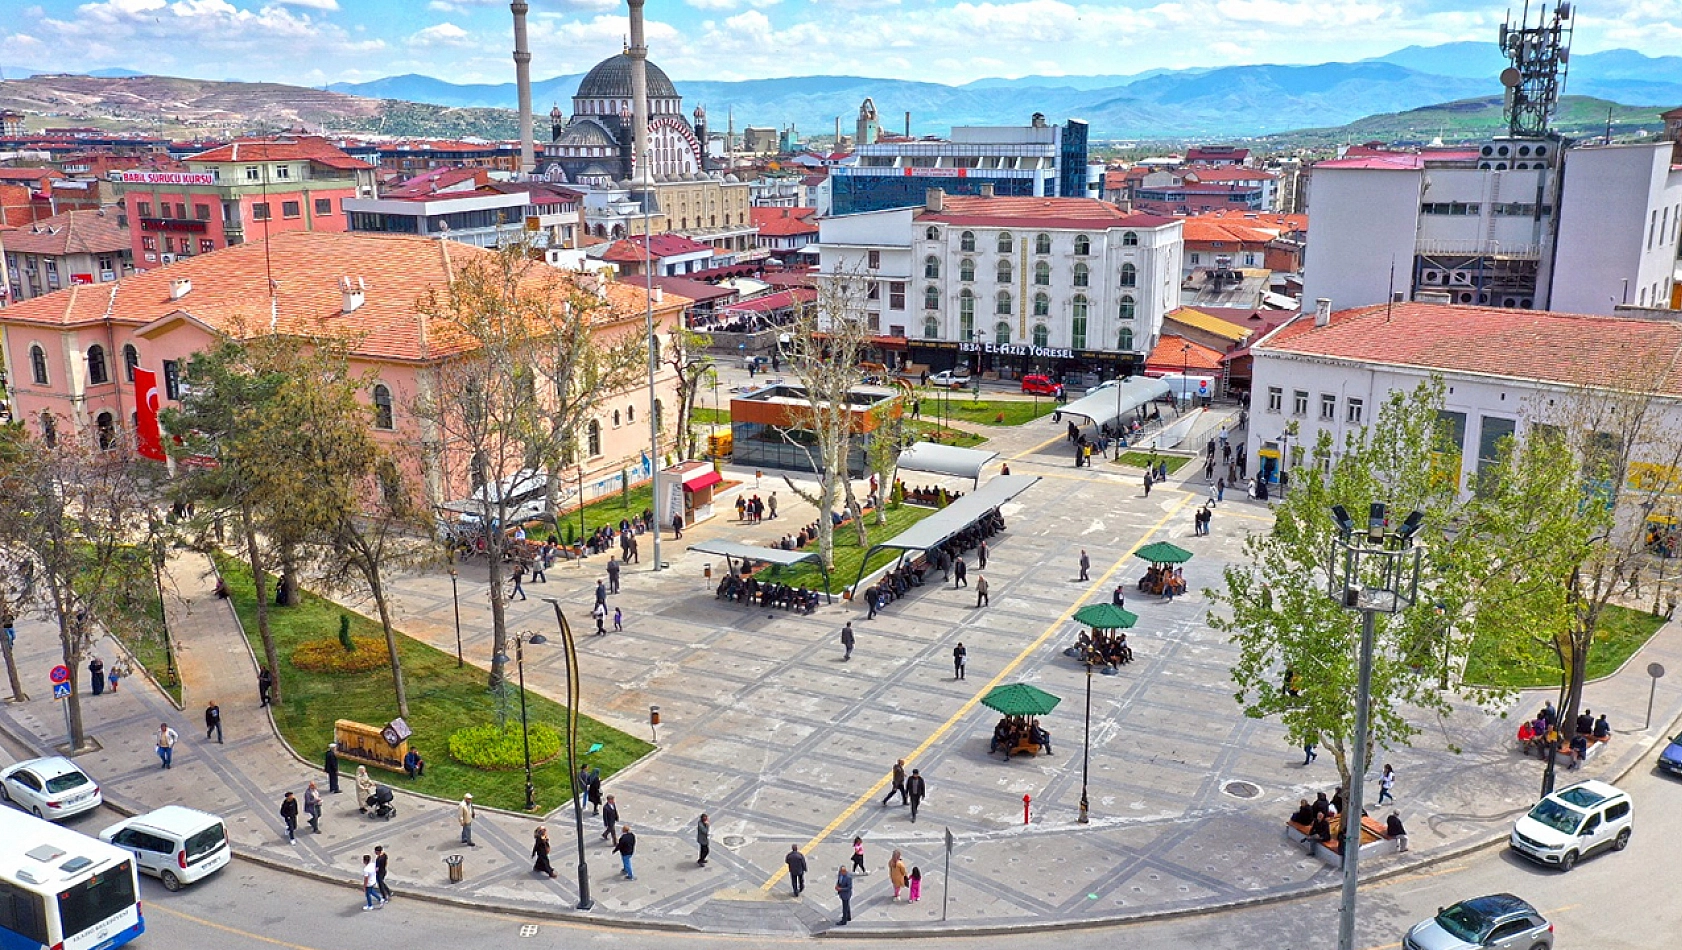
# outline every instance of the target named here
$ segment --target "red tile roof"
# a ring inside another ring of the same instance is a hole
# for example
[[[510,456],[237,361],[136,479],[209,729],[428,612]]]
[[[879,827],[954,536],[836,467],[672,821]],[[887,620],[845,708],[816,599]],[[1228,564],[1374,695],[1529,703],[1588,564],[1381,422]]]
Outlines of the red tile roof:
[[[1190,217],[1183,220],[1183,238],[1186,243],[1208,243],[1264,245],[1276,236],[1275,232],[1245,226],[1237,221],[1230,222],[1209,220],[1198,217]]]
[[[471,194],[476,187],[490,181],[488,171],[482,168],[445,167],[432,170],[404,181],[400,186],[388,190],[380,197],[399,200],[420,200],[447,189],[454,194]]]
[[[815,289],[799,287],[789,289],[758,297],[725,307],[721,312],[727,314],[767,313],[801,304],[809,304],[816,299],[817,293]]]
[[[1195,371],[1206,371],[1219,370],[1223,353],[1178,335],[1164,334],[1146,360],[1146,372],[1178,373],[1184,369]]]
[[[1277,180],[1278,175],[1263,170],[1234,165],[1189,165],[1180,167],[1178,173],[1188,178],[1194,178],[1199,181],[1211,182],[1264,181]]]
[[[1029,228],[1155,228],[1174,223],[1177,219],[1163,216],[1125,212],[1114,204],[1096,199],[1081,198],[996,197],[947,195],[941,212],[923,211],[917,220],[987,227],[1007,226]]]
[[[1285,214],[1227,209],[1219,209],[1198,214],[1184,219],[1189,223],[1195,221],[1226,223],[1276,233],[1306,232],[1309,218],[1304,214]]]
[[[763,236],[776,237],[784,237],[818,233],[819,228],[811,219],[816,213],[816,208],[800,207],[756,207],[750,209],[751,222]]]
[[[116,209],[108,210],[75,210],[62,212],[11,232],[5,239],[6,251],[51,256],[62,256],[72,254],[99,254],[125,251],[132,247],[128,228],[118,226],[119,216]]]
[[[1424,156],[1413,153],[1391,153],[1387,154],[1372,154],[1321,161],[1314,164],[1313,168],[1388,170],[1418,170],[1424,168]]]
[[[0,182],[25,183],[39,183],[51,179],[62,179],[66,177],[61,171],[51,168],[0,168]]]
[[[652,280],[655,286],[668,294],[674,294],[696,302],[704,302],[733,297],[739,292],[733,288],[720,286],[684,277],[668,276],[657,276]],[[625,278],[632,286],[642,286],[645,282],[645,277]]]
[[[323,138],[311,136],[267,139],[243,139],[188,157],[186,161],[203,163],[300,161],[307,160],[343,170],[370,169],[374,166],[350,156]]]
[[[1339,311],[1326,327],[1314,327],[1312,313],[1299,317],[1253,348],[1258,353],[1281,352],[1421,369],[1592,386],[1606,386],[1610,368],[1645,364],[1656,359],[1671,367],[1660,388],[1666,393],[1682,395],[1682,323],[1541,311],[1418,303],[1396,303]]]
[[[645,238],[641,234],[617,241],[603,253],[601,260],[617,263],[634,263],[643,261],[651,254],[654,259],[687,255],[702,251],[714,253],[711,246],[677,234],[655,234],[645,250]]]

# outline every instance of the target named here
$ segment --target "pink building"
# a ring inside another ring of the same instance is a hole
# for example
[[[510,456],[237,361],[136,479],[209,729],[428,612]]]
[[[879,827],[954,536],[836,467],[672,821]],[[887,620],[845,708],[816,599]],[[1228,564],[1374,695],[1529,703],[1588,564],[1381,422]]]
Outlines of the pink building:
[[[458,338],[417,310],[417,302],[468,263],[495,253],[454,242],[420,237],[296,232],[275,235],[269,242],[242,245],[102,285],[76,286],[0,310],[0,344],[11,372],[13,411],[32,433],[46,437],[86,437],[115,450],[138,424],[135,369],[154,371],[163,407],[179,400],[182,374],[191,356],[223,337],[253,336],[273,331],[296,336],[342,335],[356,340],[352,367],[375,378],[367,394],[372,426],[383,439],[412,448],[401,453],[432,503],[465,497],[469,489],[463,453],[429,439],[411,409],[423,387],[435,388],[440,367],[466,351]],[[598,414],[581,436],[583,467],[565,474],[587,485],[609,480],[615,490],[622,470],[635,482],[647,478],[649,433],[645,418],[650,404],[646,385],[602,396]],[[597,291],[609,304],[598,333],[645,335],[646,291],[623,283],[603,283]],[[655,291],[656,334],[666,335],[677,326],[688,300]],[[674,375],[664,364],[655,380],[659,406],[677,406]],[[570,293],[574,274],[539,267],[530,280],[556,280],[558,292]]]

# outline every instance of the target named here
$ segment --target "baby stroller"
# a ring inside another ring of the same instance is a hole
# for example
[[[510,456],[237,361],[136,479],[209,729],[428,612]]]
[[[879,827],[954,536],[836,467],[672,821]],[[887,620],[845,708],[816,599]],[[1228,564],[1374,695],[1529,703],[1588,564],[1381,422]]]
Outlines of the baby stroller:
[[[389,820],[395,816],[397,812],[393,802],[393,791],[386,785],[376,785],[373,794],[368,797],[365,803],[370,809],[370,817]]]

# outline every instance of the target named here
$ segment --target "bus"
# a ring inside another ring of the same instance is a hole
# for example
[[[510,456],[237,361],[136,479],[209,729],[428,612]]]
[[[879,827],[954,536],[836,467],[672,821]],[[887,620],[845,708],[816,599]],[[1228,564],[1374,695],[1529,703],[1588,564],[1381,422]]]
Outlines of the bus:
[[[145,931],[136,871],[131,852],[9,808],[0,808],[0,946],[10,950],[106,950],[126,944]]]

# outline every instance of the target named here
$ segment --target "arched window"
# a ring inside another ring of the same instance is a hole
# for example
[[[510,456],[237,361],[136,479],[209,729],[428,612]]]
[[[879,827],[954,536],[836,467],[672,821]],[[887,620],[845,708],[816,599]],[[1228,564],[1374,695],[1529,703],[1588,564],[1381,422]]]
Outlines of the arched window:
[[[123,357],[126,381],[133,382],[134,378],[134,371],[138,368],[139,360],[138,352],[135,346],[131,344],[125,344],[123,348]]]
[[[591,420],[588,425],[586,450],[589,457],[596,457],[602,454],[601,428],[598,420]]]
[[[1126,352],[1132,351],[1134,347],[1133,329],[1125,327],[1120,329],[1118,336],[1118,350]]]
[[[975,310],[976,298],[970,290],[966,289],[960,293],[959,300],[959,337],[960,341],[969,342],[974,340]]]
[[[1037,347],[1047,347],[1049,344],[1049,332],[1047,327],[1044,323],[1039,323],[1034,325],[1032,332],[1032,337],[1033,345]]]
[[[658,365],[661,360],[661,344],[660,339],[657,335],[652,337],[650,341],[651,351],[651,360]]]
[[[1007,231],[999,234],[997,238],[997,251],[1000,253],[1010,253],[1013,246],[1013,241],[1011,233]]]
[[[1121,268],[1120,273],[1120,286],[1125,287],[1135,287],[1137,284],[1137,268],[1132,263],[1124,263]]]
[[[1051,270],[1050,266],[1047,262],[1041,261],[1035,264],[1033,283],[1038,286],[1050,286]]]
[[[1047,255],[1051,253],[1051,239],[1049,235],[1045,233],[1039,233],[1035,239],[1035,253],[1039,255]]]
[[[1085,287],[1089,286],[1089,267],[1084,263],[1076,263],[1073,269],[1073,285],[1077,287]]]
[[[658,429],[663,427],[663,404],[661,400],[657,398],[653,402],[652,408],[655,427]]]
[[[635,422],[635,405],[632,404],[627,406],[626,415],[628,424]]]
[[[938,318],[933,316],[929,316],[924,318],[923,329],[923,338],[934,340],[939,339],[940,333],[940,326]]]
[[[615,429],[621,426],[621,415],[618,410],[614,410],[612,414],[612,424]],[[592,452],[593,455],[598,453]]]
[[[1119,309],[1119,319],[1129,321],[1134,320],[1136,313],[1136,303],[1135,298],[1131,295],[1124,295],[1120,298]]]
[[[996,301],[996,313],[1002,315],[1008,315],[1013,312],[1012,297],[1008,291],[1001,291],[997,294]]]
[[[939,308],[940,304],[940,294],[938,288],[934,286],[925,287],[924,298],[924,309],[929,310],[935,310]]]
[[[49,384],[49,380],[45,350],[37,344],[30,347],[30,358],[33,382],[37,385],[44,386]]]
[[[40,424],[42,439],[48,447],[56,447],[56,423],[50,412],[43,411],[40,416]]]
[[[1002,259],[998,262],[996,270],[997,282],[1001,284],[1008,284],[1012,282],[1013,274],[1013,270],[1011,262],[1007,259]]]
[[[1071,337],[1071,347],[1075,349],[1084,349],[1086,345],[1087,327],[1089,306],[1087,298],[1082,295],[1076,295],[1072,302]]]
[[[926,279],[938,279],[940,274],[940,261],[935,255],[930,255],[925,258],[924,267],[924,275]]]
[[[88,369],[88,381],[90,385],[99,385],[107,383],[109,379],[105,350],[101,345],[96,344],[89,347],[86,354]]]
[[[388,387],[382,383],[375,385],[373,389],[374,423],[376,428],[384,430],[390,430],[394,428],[394,417],[391,393]]]
[[[1037,293],[1034,298],[1033,310],[1035,317],[1043,317],[1049,315],[1050,305],[1050,300],[1048,295],[1044,293]]]
[[[975,265],[973,260],[963,258],[960,262],[959,280],[965,282],[973,282],[975,278]]]
[[[114,418],[111,412],[100,412],[96,418],[97,437],[99,449],[106,452],[115,446],[117,439]]]
[[[999,344],[1009,344],[1010,340],[1011,332],[1009,323],[1005,321],[999,321],[995,327],[995,342]]]
[[[970,231],[963,231],[960,236],[960,249],[965,252],[974,252],[976,248],[975,234]]]
[[[933,225],[926,228],[925,234],[925,238],[931,241],[938,240],[939,236],[939,229]]]
[[[1128,231],[1123,233],[1122,242],[1123,246],[1138,246],[1139,240],[1137,233],[1132,231]]]
[[[1091,243],[1090,238],[1086,235],[1082,234],[1076,236],[1074,243],[1074,253],[1078,256],[1085,256],[1090,254],[1091,250]]]

